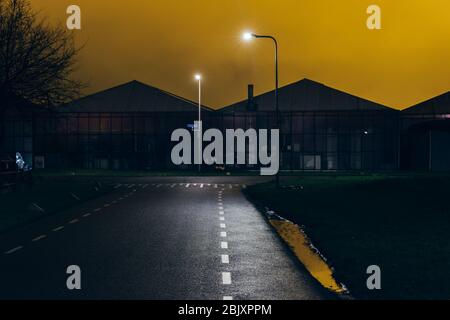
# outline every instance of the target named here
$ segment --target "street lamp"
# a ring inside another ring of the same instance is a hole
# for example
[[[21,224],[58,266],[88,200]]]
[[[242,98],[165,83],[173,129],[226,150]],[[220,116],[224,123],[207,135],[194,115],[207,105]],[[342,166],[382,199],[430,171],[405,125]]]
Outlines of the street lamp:
[[[277,41],[274,36],[264,35],[260,35],[249,32],[244,32],[242,38],[246,41],[250,41],[254,38],[261,38],[268,39],[272,40],[275,46],[275,102],[276,116],[276,120],[277,126],[279,130],[281,138],[282,140],[281,131],[281,121],[279,109],[279,100],[278,89],[279,85],[278,62],[278,45]],[[279,172],[277,172],[276,177],[276,184],[279,189],[280,186],[280,181]],[[279,153],[279,164],[281,165],[280,157],[281,155],[281,147]]]
[[[201,113],[201,86],[202,78],[201,74],[197,74],[193,77],[198,81],[198,122],[197,126],[198,146],[198,154],[199,158],[198,159],[199,163],[198,167],[198,171],[201,172],[202,152],[201,144],[202,140],[202,136],[201,132],[202,128]]]

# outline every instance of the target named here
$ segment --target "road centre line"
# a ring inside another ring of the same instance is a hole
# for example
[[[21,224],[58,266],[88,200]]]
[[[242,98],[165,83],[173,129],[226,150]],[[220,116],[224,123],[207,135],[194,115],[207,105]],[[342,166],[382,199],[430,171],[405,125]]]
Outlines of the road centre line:
[[[65,228],[63,227],[65,226],[61,226],[57,227],[52,230],[53,232],[57,232]]]
[[[228,242],[224,241],[222,241],[221,244],[221,248],[224,249],[228,249]]]
[[[226,232],[222,232],[221,231],[220,236],[225,238],[226,236],[227,238],[227,233]]]
[[[219,217],[220,222],[221,221],[225,221],[225,217]]]
[[[69,220],[69,224],[74,224],[80,221],[78,220],[80,219],[74,219],[70,221]]]
[[[232,281],[231,280],[231,273],[229,272],[222,272],[222,283],[225,285],[231,285]]]
[[[226,228],[226,224],[225,223],[221,223],[220,226],[220,228]]]
[[[85,214],[81,217],[85,218],[89,217],[91,214],[92,213],[87,213]]]
[[[229,255],[223,254],[225,255],[221,255],[221,262],[224,264],[229,264]]]

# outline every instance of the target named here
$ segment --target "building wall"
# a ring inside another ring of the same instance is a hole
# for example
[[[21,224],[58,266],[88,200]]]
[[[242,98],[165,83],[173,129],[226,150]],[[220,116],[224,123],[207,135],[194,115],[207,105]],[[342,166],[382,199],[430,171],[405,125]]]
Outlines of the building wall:
[[[171,163],[170,154],[174,143],[170,142],[171,133],[178,128],[187,128],[197,117],[196,113],[172,113],[65,113],[46,115],[36,120],[35,155],[44,156],[46,167],[63,168],[141,169],[157,170],[166,169],[180,169]],[[396,112],[364,111],[343,111],[329,112],[282,112],[282,169],[287,170],[322,171],[377,171],[394,170],[398,168],[398,116]],[[204,129],[215,128],[222,130],[240,128],[245,130],[249,128],[262,129],[275,128],[276,120],[273,112],[214,113],[210,112],[203,115]],[[247,169],[256,169],[258,166],[243,166]]]
[[[402,115],[401,122],[401,169],[412,171],[450,171],[450,114],[423,114],[406,114]]]

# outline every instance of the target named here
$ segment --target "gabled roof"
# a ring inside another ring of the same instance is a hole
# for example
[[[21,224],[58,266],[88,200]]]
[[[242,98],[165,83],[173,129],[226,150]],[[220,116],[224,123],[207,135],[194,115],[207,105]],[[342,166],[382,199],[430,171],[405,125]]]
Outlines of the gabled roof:
[[[425,101],[411,107],[403,110],[402,113],[407,114],[445,114],[450,113],[450,91],[443,94]]]
[[[57,108],[62,112],[154,112],[179,112],[185,111],[192,112],[198,110],[198,104],[194,102],[135,80],[82,98]],[[203,110],[210,111],[211,109],[203,106]]]
[[[297,82],[290,84],[279,89],[279,107],[281,111],[324,111],[347,110],[394,110],[385,106],[338,90],[308,79],[304,79]],[[275,107],[275,100],[274,91],[271,91],[255,97],[255,100],[258,106],[258,111],[274,111]],[[246,111],[247,99],[219,110],[225,112],[234,112]]]

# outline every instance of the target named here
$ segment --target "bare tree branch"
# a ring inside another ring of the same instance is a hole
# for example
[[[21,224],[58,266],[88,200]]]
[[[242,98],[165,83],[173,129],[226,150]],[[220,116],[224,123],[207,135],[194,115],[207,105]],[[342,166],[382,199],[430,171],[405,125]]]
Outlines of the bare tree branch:
[[[65,27],[53,27],[44,19],[39,18],[36,13],[32,11],[27,0],[0,0],[0,108],[7,107],[7,103],[1,103],[7,101],[11,97],[19,97],[38,104],[55,105],[66,102],[77,97],[84,86],[82,82],[70,78],[76,67],[76,57],[79,51],[75,46],[72,34]]]

